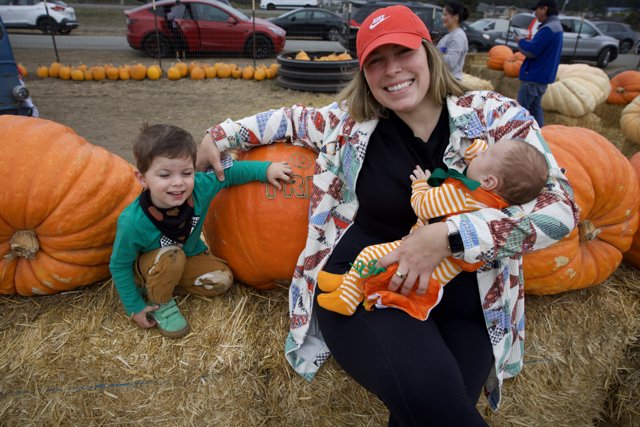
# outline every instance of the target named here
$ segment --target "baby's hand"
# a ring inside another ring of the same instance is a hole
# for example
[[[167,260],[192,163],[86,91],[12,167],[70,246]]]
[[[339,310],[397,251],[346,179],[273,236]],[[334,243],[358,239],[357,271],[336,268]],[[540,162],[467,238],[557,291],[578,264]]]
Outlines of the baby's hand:
[[[285,162],[274,162],[270,164],[267,170],[267,178],[268,182],[275,186],[277,189],[281,189],[280,181],[287,182],[291,181],[292,170],[290,166]]]
[[[152,306],[147,306],[139,312],[132,315],[132,319],[143,329],[154,327],[156,323],[151,316],[148,315],[159,308],[156,304]]]
[[[421,166],[416,166],[416,167],[410,176],[411,181],[414,182],[422,180],[426,181],[430,176],[430,172],[427,168],[423,171],[420,167]]]

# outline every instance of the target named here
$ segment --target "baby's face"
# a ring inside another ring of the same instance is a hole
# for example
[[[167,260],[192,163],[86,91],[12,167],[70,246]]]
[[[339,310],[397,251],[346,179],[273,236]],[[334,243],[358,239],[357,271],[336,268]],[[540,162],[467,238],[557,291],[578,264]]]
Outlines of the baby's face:
[[[148,170],[143,174],[138,173],[139,178],[144,187],[149,189],[152,202],[157,208],[167,209],[173,207],[181,206],[193,192],[194,184],[194,165],[192,157],[182,158],[155,157]]]
[[[485,177],[490,175],[497,176],[500,167],[504,157],[504,155],[510,148],[508,141],[504,141],[489,146],[487,149],[479,153],[470,163],[467,170],[466,176],[474,180],[480,181]]]

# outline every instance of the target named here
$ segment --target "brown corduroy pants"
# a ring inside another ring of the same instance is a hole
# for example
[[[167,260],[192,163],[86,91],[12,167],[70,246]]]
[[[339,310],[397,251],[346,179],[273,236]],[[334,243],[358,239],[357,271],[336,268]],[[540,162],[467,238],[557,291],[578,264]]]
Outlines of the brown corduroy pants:
[[[156,250],[140,255],[136,264],[136,282],[146,288],[149,302],[159,304],[167,303],[174,293],[190,293],[203,296],[214,296],[222,294],[229,289],[233,282],[233,274],[224,261],[212,255],[205,253],[189,257],[186,256],[181,248],[177,246],[167,246]]]

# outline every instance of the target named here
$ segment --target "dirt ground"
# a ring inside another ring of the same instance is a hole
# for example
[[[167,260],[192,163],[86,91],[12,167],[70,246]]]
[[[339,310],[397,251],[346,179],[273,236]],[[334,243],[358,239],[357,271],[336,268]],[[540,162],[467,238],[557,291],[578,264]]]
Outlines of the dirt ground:
[[[52,78],[41,79],[36,76],[36,70],[39,65],[48,65],[56,59],[52,51],[35,49],[15,49],[16,61],[26,66],[29,72],[25,82],[42,117],[69,126],[92,144],[102,146],[132,162],[131,144],[138,129],[143,122],[156,123],[164,122],[178,125],[189,130],[198,142],[207,128],[228,118],[238,119],[264,110],[301,103],[311,106],[323,106],[333,101],[335,94],[319,94],[289,90],[279,87],[274,80],[254,81],[219,79],[196,81],[185,79],[170,81],[165,77],[157,81],[90,81],[84,82],[64,81]],[[96,51],[60,50],[60,62],[71,65],[95,65],[109,63],[116,65],[142,63],[149,65],[157,62],[134,51]],[[251,65],[253,60],[246,58],[229,57],[225,58],[193,58],[197,61],[212,64],[218,62],[234,63],[240,66]],[[165,71],[172,64],[171,60],[163,59],[162,66]],[[277,60],[272,58],[255,63],[269,65]]]

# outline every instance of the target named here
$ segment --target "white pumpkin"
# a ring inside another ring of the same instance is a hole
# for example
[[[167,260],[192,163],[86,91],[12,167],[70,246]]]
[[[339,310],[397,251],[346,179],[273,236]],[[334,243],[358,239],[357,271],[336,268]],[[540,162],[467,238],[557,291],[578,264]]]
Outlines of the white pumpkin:
[[[620,121],[620,127],[626,139],[636,144],[640,144],[640,96],[636,96],[622,111]]]
[[[601,69],[584,64],[561,64],[558,70],[556,81],[549,85],[542,99],[542,108],[547,111],[555,111],[571,117],[580,117],[593,112],[597,106],[605,102],[611,90],[610,82],[606,73]]]
[[[463,73],[462,84],[466,90],[474,91],[481,90],[487,90],[491,91],[494,90],[493,84],[491,82],[469,74]]]

